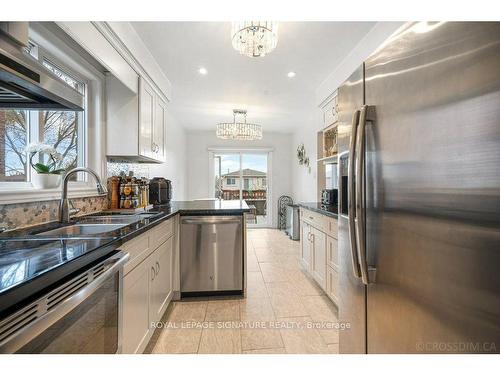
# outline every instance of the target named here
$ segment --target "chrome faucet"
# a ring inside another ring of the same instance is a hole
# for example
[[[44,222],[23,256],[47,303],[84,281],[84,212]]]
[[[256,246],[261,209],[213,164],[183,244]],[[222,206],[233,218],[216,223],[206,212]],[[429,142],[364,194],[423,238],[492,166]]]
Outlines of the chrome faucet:
[[[107,190],[102,184],[100,178],[97,173],[93,170],[89,168],[81,167],[77,167],[67,172],[64,177],[63,182],[63,186],[62,195],[59,208],[59,221],[62,223],[68,223],[72,214],[80,210],[70,209],[70,202],[67,196],[68,192],[68,184],[70,176],[76,173],[81,172],[86,172],[90,174],[95,178],[97,190],[99,195],[103,195],[107,194]]]

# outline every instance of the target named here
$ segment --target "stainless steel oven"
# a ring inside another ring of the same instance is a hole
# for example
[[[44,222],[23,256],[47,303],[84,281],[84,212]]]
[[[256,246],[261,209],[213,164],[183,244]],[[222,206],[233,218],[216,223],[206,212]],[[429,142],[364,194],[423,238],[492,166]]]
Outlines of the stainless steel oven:
[[[128,258],[128,254],[116,251],[113,255],[83,271],[58,287],[0,321],[0,353],[45,353],[59,354],[63,353],[80,354],[89,353],[102,354],[121,353],[122,294],[123,290],[122,282],[123,274],[123,266]]]

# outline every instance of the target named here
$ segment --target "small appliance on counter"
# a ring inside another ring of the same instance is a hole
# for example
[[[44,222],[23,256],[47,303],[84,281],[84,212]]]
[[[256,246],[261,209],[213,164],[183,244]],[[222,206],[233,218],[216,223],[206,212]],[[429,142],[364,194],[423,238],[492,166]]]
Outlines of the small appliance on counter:
[[[331,205],[337,205],[338,203],[338,189],[324,189],[322,190],[321,199],[321,204],[324,205],[330,206]]]
[[[164,205],[169,204],[172,198],[172,186],[171,181],[166,179],[162,177],[155,177],[149,181],[149,202],[154,205]]]

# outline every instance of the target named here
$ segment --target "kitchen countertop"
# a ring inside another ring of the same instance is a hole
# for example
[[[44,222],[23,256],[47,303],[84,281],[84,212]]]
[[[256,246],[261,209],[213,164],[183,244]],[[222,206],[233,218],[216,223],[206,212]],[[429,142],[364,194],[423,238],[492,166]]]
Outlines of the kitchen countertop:
[[[0,319],[10,314],[13,309],[17,309],[40,293],[53,288],[71,277],[74,273],[90,267],[119,248],[121,244],[137,236],[176,214],[185,215],[240,215],[250,210],[245,202],[215,200],[217,201],[183,201],[173,202],[169,205],[156,207],[147,212],[155,216],[143,217],[138,221],[124,226],[116,230],[98,234],[74,236],[37,234],[60,227],[60,223],[54,222],[7,232],[0,234]],[[77,223],[82,217],[73,220],[69,225]],[[85,217],[92,217],[95,213]]]
[[[334,218],[338,218],[338,206],[334,205],[323,205],[322,203],[318,202],[308,202],[304,203],[298,203],[298,206],[302,207],[309,210]]]

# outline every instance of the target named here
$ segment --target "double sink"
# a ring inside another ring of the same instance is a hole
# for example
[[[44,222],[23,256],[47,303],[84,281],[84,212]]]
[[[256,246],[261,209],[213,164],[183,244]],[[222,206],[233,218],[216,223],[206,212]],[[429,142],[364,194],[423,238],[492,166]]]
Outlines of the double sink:
[[[157,215],[152,213],[139,213],[141,214],[101,215],[97,216],[91,215],[84,217],[78,218],[77,223],[60,227],[42,232],[36,233],[37,236],[62,236],[66,238],[73,236],[80,236],[100,234],[105,234],[119,229],[126,226]]]

